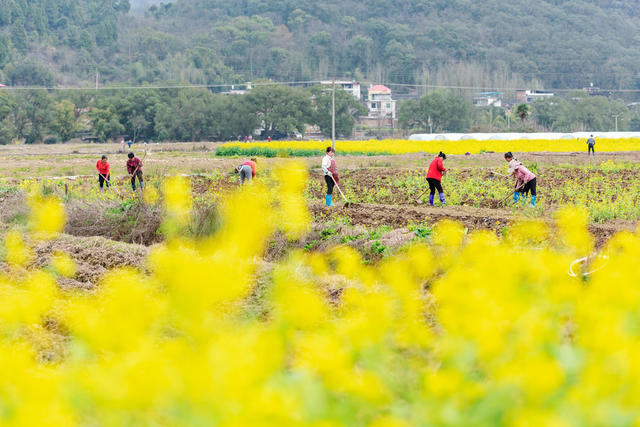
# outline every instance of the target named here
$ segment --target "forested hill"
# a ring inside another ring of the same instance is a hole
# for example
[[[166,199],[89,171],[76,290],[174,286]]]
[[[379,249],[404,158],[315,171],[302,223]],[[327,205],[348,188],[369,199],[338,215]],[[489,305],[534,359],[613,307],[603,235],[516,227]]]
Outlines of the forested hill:
[[[55,83],[71,83],[95,73],[98,64],[106,62],[111,54],[117,50],[117,27],[120,16],[129,12],[130,5],[128,0],[0,0],[0,68],[4,82],[13,85],[30,84],[49,85]]]
[[[128,0],[1,0],[0,5],[0,77],[10,84],[76,84],[94,81],[97,70],[101,82],[124,82],[138,84],[145,82],[178,81],[206,84],[244,81],[264,77],[280,80],[308,80],[337,76],[404,84],[418,83],[509,87],[526,85],[538,80],[545,88],[579,88],[591,83],[604,88],[640,88],[640,11],[635,0],[339,0],[181,0],[151,6],[146,13],[133,15]],[[150,1],[133,0],[134,6]]]

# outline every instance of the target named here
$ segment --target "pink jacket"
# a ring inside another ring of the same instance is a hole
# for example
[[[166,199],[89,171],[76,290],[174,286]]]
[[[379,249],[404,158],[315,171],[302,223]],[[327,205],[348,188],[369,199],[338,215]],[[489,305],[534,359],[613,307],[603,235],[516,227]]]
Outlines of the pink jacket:
[[[516,187],[520,187],[520,186],[525,184],[537,177],[536,176],[524,166],[520,165],[515,169],[514,176],[516,177],[517,181]]]

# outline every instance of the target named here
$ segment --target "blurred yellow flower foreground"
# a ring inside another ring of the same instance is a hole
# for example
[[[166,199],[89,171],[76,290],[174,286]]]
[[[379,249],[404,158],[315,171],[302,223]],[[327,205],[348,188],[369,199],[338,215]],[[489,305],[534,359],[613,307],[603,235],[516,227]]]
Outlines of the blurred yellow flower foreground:
[[[96,293],[64,292],[56,286],[56,275],[74,274],[72,260],[58,253],[45,271],[25,270],[32,251],[19,234],[9,233],[5,246],[8,269],[0,281],[0,422],[4,425],[119,425],[322,426],[509,425],[634,425],[640,414],[640,316],[640,236],[627,233],[616,236],[601,257],[594,257],[588,268],[597,272],[585,278],[568,275],[570,262],[591,252],[592,243],[581,211],[565,210],[558,215],[558,245],[541,248],[535,243],[552,232],[539,222],[515,225],[504,242],[484,231],[467,236],[456,223],[443,223],[436,229],[432,247],[416,245],[376,266],[365,266],[355,252],[342,246],[325,254],[294,252],[270,270],[260,260],[271,235],[280,229],[294,239],[304,233],[310,221],[302,195],[305,171],[289,164],[279,185],[268,188],[255,185],[227,199],[222,228],[207,240],[189,241],[180,237],[179,229],[190,205],[187,186],[177,181],[166,184],[164,198],[172,231],[166,243],[154,250],[148,261],[148,273],[130,270],[110,271]],[[32,239],[46,230],[48,239],[52,222],[38,210],[46,208],[53,218],[65,217],[58,202],[33,199]],[[257,313],[248,308],[257,304],[264,309]]]

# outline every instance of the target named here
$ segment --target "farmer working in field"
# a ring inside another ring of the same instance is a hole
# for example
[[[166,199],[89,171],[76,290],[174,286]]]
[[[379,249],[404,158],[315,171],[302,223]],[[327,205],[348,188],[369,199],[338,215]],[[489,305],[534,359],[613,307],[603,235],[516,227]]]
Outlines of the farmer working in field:
[[[131,178],[131,182],[132,188],[135,193],[136,189],[136,178],[137,176],[140,185],[140,189],[144,190],[143,176],[141,168],[142,167],[142,163],[140,159],[134,156],[133,152],[128,153],[128,160],[126,164],[128,172]]]
[[[442,205],[445,205],[445,195],[441,183],[442,176],[447,172],[442,162],[446,159],[446,155],[441,151],[436,158],[431,163],[428,170],[427,179],[430,190],[430,194],[429,198],[430,206],[434,206],[435,192],[438,191],[440,200]]]
[[[323,159],[321,166],[324,173],[324,178],[327,185],[327,192],[325,198],[326,206],[332,206],[332,199],[333,189],[335,185],[340,183],[339,177],[337,169],[337,165],[335,159],[335,152],[332,147],[327,147],[326,151],[327,153]]]
[[[505,159],[508,163],[509,167],[508,172],[508,176],[514,176],[516,180],[514,195],[514,203],[517,203],[521,195],[523,200],[525,200],[529,192],[531,192],[531,207],[535,206],[537,197],[536,188],[536,176],[517,160],[510,151],[504,154]]]
[[[110,166],[107,160],[107,156],[103,155],[99,161],[97,161],[96,167],[99,174],[99,184],[100,192],[103,192],[105,183],[108,189],[110,185]]]
[[[595,150],[594,148],[596,143],[595,139],[593,135],[590,135],[590,136],[587,141],[588,147],[588,154],[589,156],[592,152],[594,157],[595,155]]]
[[[256,158],[252,158],[252,159],[243,163],[237,167],[234,171],[236,173],[240,173],[241,180],[241,184],[245,184],[245,180],[248,180],[250,184],[255,177],[257,168],[256,164],[257,160]]]

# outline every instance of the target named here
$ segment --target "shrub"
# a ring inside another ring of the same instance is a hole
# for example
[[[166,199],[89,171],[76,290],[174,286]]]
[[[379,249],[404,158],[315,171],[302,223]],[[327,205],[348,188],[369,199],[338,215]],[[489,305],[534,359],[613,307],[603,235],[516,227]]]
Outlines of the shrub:
[[[54,135],[49,135],[51,136],[46,136],[43,141],[45,145],[46,144],[57,144],[59,141],[58,137]]]

